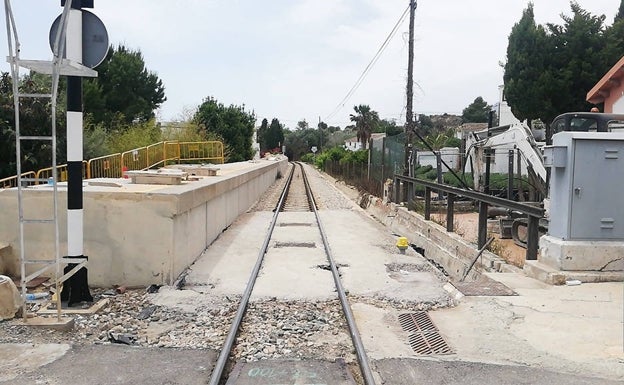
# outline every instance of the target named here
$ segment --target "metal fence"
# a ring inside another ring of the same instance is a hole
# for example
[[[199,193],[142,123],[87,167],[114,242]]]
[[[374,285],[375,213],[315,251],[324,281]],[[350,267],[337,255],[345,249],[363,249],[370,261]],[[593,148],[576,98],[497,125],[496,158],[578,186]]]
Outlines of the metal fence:
[[[122,177],[122,157],[120,153],[110,155],[96,158],[94,158],[88,161],[88,168],[87,166],[88,173],[87,178],[97,177],[112,178],[118,178]]]
[[[94,158],[88,161],[83,161],[83,179],[98,178],[121,178],[124,171],[133,170],[144,170],[176,163],[186,162],[195,163],[199,162],[220,164],[224,164],[224,153],[223,144],[218,141],[192,142],[178,142],[166,141],[120,153]],[[0,188],[8,188],[17,187],[19,179],[26,179],[28,184],[39,184],[53,176],[53,167],[24,173],[20,178],[16,176],[0,179]],[[67,180],[67,164],[57,166],[57,180],[63,182]]]
[[[17,187],[18,185],[18,177],[16,174],[15,176],[7,177],[9,178],[0,179],[0,188],[10,188]],[[21,178],[23,179],[27,178],[30,179],[34,179],[36,175],[37,174],[33,171],[29,171],[21,174]],[[27,185],[31,185],[36,183],[33,181],[29,181],[28,180]]]
[[[384,185],[387,180],[393,178],[394,173],[403,173],[405,161],[405,134],[402,133],[396,136],[374,139],[369,142],[369,160],[368,164],[342,162],[338,161],[327,161],[324,165],[324,171],[336,178],[346,182],[373,195],[380,196],[383,194]]]
[[[50,168],[46,168],[38,170],[35,177],[39,181],[48,179],[53,177],[53,167],[48,167]],[[67,181],[67,164],[57,165],[57,179],[60,181]],[[87,162],[83,160],[82,164],[83,174],[83,178],[87,178]],[[37,182],[36,184],[42,183],[41,182]]]

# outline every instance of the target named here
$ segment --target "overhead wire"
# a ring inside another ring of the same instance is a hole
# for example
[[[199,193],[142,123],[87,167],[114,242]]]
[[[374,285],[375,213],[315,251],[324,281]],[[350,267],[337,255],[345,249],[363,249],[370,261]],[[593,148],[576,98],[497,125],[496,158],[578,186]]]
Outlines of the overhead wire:
[[[330,114],[325,117],[324,121],[331,119],[345,104],[348,100],[355,92],[360,86],[367,75],[373,67],[389,43],[396,33],[398,29],[406,17],[410,8],[410,5],[408,5],[396,23],[393,28],[379,48],[374,56],[368,64],[364,70],[355,83],[345,96],[338,104]]]

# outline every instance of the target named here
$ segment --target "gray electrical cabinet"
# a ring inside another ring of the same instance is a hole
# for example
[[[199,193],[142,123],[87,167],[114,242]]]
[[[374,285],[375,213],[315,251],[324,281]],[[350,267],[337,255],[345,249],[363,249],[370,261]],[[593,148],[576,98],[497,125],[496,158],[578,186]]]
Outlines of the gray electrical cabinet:
[[[568,132],[561,132],[553,135],[553,145],[544,148],[544,165],[551,168],[550,187],[550,212],[549,235],[565,240],[624,240],[624,133]]]

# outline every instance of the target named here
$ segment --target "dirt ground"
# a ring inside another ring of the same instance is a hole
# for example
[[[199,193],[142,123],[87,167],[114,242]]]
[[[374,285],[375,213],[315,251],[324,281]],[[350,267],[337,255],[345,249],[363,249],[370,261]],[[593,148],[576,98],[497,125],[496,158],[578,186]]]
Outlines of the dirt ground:
[[[524,264],[525,259],[526,249],[516,245],[512,239],[500,239],[498,220],[488,220],[488,236],[493,236],[495,239],[488,248],[488,250],[498,255],[509,263],[521,268]],[[454,227],[457,234],[458,234],[468,241],[476,243],[478,236],[478,213],[470,212],[468,213],[454,213],[454,219],[455,223]],[[446,213],[431,213],[432,220],[442,224],[446,223]]]

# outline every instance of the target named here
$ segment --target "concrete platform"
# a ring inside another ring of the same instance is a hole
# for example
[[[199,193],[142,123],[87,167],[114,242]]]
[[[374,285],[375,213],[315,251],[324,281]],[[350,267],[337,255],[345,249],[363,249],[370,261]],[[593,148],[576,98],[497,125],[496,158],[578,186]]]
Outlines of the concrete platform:
[[[179,274],[197,258],[238,216],[246,211],[275,180],[278,174],[284,174],[288,164],[286,157],[278,160],[262,160],[220,165],[219,175],[184,181],[179,185],[155,185],[133,184],[127,179],[96,179],[102,181],[115,181],[112,185],[94,185],[84,182],[84,252],[89,258],[88,270],[90,286],[109,287],[115,285],[146,286],[152,284],[172,284]],[[19,246],[17,204],[17,189],[2,189],[0,193],[0,212],[4,213],[0,225],[0,240],[11,246],[9,253],[0,253],[0,274],[19,275]],[[47,224],[31,224],[26,226],[25,252],[29,259],[54,259],[54,227]],[[52,217],[52,186],[42,185],[26,189],[24,194],[25,218]],[[66,256],[66,183],[59,183],[59,223],[61,231],[61,253]]]
[[[259,362],[247,363],[240,363],[236,365],[225,385],[264,385],[287,384],[299,385],[308,384],[339,385],[356,385],[355,381],[345,364],[344,361],[330,362],[315,360],[291,361],[293,360],[264,360]]]

